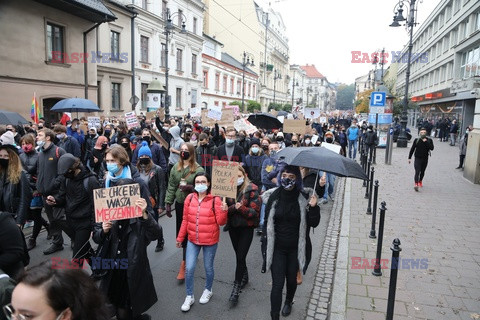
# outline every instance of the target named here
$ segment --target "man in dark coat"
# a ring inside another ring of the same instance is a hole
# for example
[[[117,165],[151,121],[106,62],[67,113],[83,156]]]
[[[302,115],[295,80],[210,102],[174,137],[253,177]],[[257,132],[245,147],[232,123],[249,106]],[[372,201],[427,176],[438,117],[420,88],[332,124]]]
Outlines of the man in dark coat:
[[[237,136],[236,131],[233,127],[227,129],[226,133],[226,137],[225,144],[219,146],[217,150],[216,157],[218,160],[227,161],[239,162],[240,163],[244,162],[245,154],[243,148],[236,144],[235,143]]]
[[[423,187],[423,182],[422,182],[428,162],[428,158],[431,150],[434,150],[433,140],[427,136],[427,131],[425,128],[421,128],[420,133],[420,137],[414,141],[410,150],[408,160],[410,164],[411,158],[415,152],[415,160],[414,162],[415,174],[414,178],[415,184],[414,188],[417,192],[419,187]]]
[[[78,158],[81,158],[81,148],[79,143],[74,137],[70,136],[67,135],[67,130],[65,126],[61,125],[56,125],[54,128],[54,132],[58,141],[56,144],[59,147],[63,149],[68,153],[69,153]]]

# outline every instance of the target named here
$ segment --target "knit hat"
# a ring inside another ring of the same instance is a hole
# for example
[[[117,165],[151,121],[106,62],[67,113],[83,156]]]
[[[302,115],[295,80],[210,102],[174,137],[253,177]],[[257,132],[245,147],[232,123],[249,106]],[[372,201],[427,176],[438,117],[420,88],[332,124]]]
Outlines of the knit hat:
[[[151,158],[152,158],[152,154],[150,149],[146,141],[143,141],[141,146],[138,152],[138,158],[142,157],[143,156],[147,156]]]
[[[330,136],[334,137],[332,136],[334,136],[332,132],[331,131],[327,131],[325,134],[325,137]]]
[[[13,133],[11,131],[7,131],[2,135],[0,137],[0,149],[7,148],[9,148],[17,152],[18,152],[18,149],[15,142]]]
[[[257,138],[251,138],[250,141],[250,147],[252,147],[252,145],[256,145],[255,144],[259,146],[261,145],[260,140]]]

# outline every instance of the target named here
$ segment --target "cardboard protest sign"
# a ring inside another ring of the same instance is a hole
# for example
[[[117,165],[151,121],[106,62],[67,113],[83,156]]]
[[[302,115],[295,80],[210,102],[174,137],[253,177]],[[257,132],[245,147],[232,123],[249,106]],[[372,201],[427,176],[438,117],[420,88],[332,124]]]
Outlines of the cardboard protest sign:
[[[148,119],[152,120],[150,119],[155,119],[156,115],[156,111],[150,111],[146,113],[146,117],[147,121]]]
[[[237,131],[240,131],[245,130],[247,134],[252,134],[256,132],[257,130],[258,129],[254,126],[247,120],[243,118],[240,119],[235,121],[234,122],[234,126]]]
[[[88,128],[96,127],[94,128],[99,129],[100,129],[101,125],[101,122],[100,117],[88,117]]]
[[[283,125],[283,132],[288,133],[305,134],[306,132],[306,122],[305,120],[301,120],[285,119]]]
[[[129,185],[125,185],[107,188],[97,189],[93,190],[94,196],[95,218],[96,222],[112,221],[142,217],[143,215],[142,210],[135,205],[136,200],[140,199],[140,188],[139,184],[131,184]]]
[[[207,127],[213,127],[215,124],[217,122],[219,126],[231,126],[234,124],[234,120],[233,109],[223,109],[222,112],[222,117],[220,121],[218,121],[212,119],[207,116],[208,111],[206,110],[202,110],[202,117],[201,115],[202,126]]]
[[[159,134],[154,130],[152,129],[151,128],[150,132],[153,137],[166,149],[168,150],[169,149],[169,145],[167,141]]]
[[[214,107],[210,107],[207,112],[207,117],[214,120],[219,121],[222,119],[222,108],[218,106],[212,106]]]
[[[239,108],[241,108],[237,105],[228,105],[224,107],[227,109],[232,109],[234,113],[235,117],[236,116],[240,115],[240,111]]]
[[[232,198],[236,199],[237,195],[237,188],[238,170],[239,162],[233,162],[217,160],[213,160],[212,167],[212,173],[211,194],[215,196],[225,197]]]
[[[132,112],[125,113],[125,119],[128,129],[135,128],[139,126],[139,124],[135,111],[130,111]]]

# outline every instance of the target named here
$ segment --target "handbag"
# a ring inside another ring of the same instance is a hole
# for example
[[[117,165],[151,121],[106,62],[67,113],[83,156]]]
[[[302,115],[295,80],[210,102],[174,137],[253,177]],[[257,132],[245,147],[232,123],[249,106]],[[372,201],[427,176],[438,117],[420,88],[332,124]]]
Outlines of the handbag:
[[[101,267],[101,263],[94,263],[93,260],[98,260],[102,261],[102,260],[107,258],[108,256],[109,251],[110,247],[110,235],[109,233],[98,246],[93,255],[92,254],[92,259],[91,268],[92,272],[91,277],[95,280],[99,280],[103,278],[107,275],[109,270],[107,269],[102,269]],[[97,268],[98,265],[101,268]]]
[[[30,205],[30,209],[39,209],[43,208],[43,203],[42,196],[40,194],[36,194],[38,195],[33,196]]]

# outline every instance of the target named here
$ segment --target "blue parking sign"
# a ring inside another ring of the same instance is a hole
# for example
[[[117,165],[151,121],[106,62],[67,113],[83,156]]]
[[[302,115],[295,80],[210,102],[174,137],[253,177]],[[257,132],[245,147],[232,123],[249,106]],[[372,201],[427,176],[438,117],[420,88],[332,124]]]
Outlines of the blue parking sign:
[[[379,107],[384,107],[386,104],[386,93],[384,92],[373,92],[371,93],[370,102],[370,106]]]

